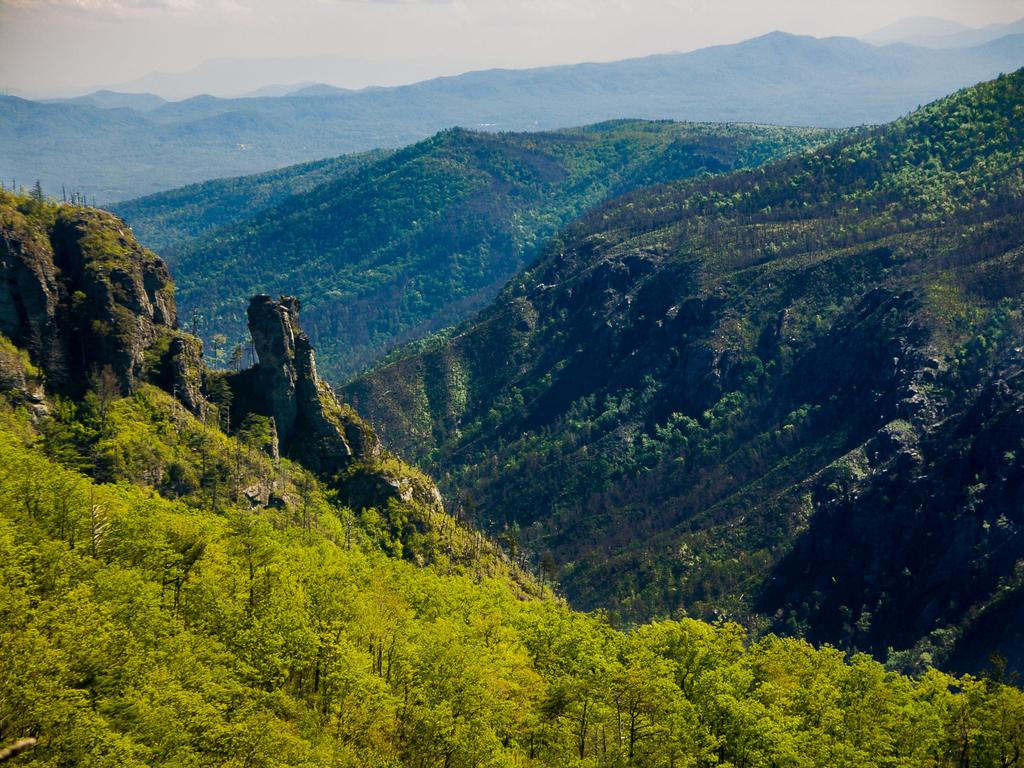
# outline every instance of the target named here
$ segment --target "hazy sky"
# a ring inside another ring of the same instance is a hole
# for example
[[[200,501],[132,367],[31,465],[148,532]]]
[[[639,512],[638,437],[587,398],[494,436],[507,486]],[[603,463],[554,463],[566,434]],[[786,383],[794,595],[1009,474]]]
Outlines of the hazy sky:
[[[517,67],[588,60],[609,60],[666,51],[684,51],[713,44],[734,42],[776,29],[819,36],[861,34],[908,16],[940,16],[976,26],[1024,17],[1024,0],[0,0],[0,89],[24,91],[76,91],[92,86],[122,84],[154,71],[182,71],[215,57],[253,57],[336,56],[390,63],[387,68],[355,67],[347,86],[360,86],[376,80],[383,84],[494,66]]]

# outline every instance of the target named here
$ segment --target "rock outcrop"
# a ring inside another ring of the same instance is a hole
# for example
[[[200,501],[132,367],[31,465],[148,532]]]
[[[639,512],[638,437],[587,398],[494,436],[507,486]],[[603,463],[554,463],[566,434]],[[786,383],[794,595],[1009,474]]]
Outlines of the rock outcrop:
[[[258,361],[255,367],[228,377],[232,393],[232,423],[241,423],[250,413],[272,418],[282,454],[302,464],[334,487],[343,501],[354,509],[387,508],[389,502],[414,503],[424,508],[439,511],[443,510],[440,492],[429,478],[410,469],[385,451],[372,428],[348,406],[340,402],[329,385],[318,377],[314,352],[308,337],[299,326],[299,300],[294,297],[273,298],[267,295],[257,295],[251,299],[248,309],[249,326]]]
[[[190,409],[198,411],[202,397],[196,382],[197,341],[177,331],[173,286],[168,269],[159,257],[139,245],[126,224],[107,212],[73,206],[38,205],[29,210],[15,197],[0,198],[0,332],[29,354],[33,364],[42,369],[48,390],[80,395],[90,378],[110,368],[124,393],[132,390],[138,382],[149,378],[184,379],[190,369],[193,382],[181,398]],[[167,376],[158,368],[166,363],[180,372]],[[152,350],[163,348],[171,352],[153,359]],[[177,360],[178,353],[189,359]]]
[[[159,383],[163,388],[171,393],[194,414],[200,414],[206,405],[206,401],[203,391],[205,368],[202,356],[203,352],[202,341],[196,337],[176,331],[170,341],[167,352],[160,361],[160,370],[162,379]]]
[[[50,413],[39,371],[31,363],[25,351],[17,348],[7,339],[0,335],[0,395],[16,406],[27,408],[36,417],[41,417]]]
[[[62,371],[66,366],[66,340],[58,331],[57,317],[60,292],[52,248],[48,236],[12,206],[0,205],[0,332],[21,348],[27,350],[35,363],[48,371]]]
[[[71,374],[75,375],[110,366],[126,391],[133,388],[135,381],[144,377],[144,353],[164,334],[177,326],[172,282],[166,265],[159,257],[139,245],[127,226],[111,215],[100,211],[81,209],[69,209],[59,214],[51,235],[54,259],[59,270],[63,312],[58,318],[79,340],[78,348],[71,350]]]
[[[324,477],[333,477],[359,461],[374,461],[382,455],[380,442],[369,426],[339,402],[328,384],[317,375],[314,352],[308,338],[298,325],[299,301],[293,297],[282,297],[276,301],[266,294],[252,297],[248,310],[249,327],[258,360],[254,367],[231,378],[235,419],[242,419],[247,412],[273,417],[283,453]]]
[[[49,412],[49,395],[59,394],[78,400],[91,389],[106,396],[129,395],[144,383],[161,387],[210,427],[232,431],[257,425],[266,432],[265,447],[276,462],[282,455],[305,467],[336,491],[338,500],[356,510],[377,508],[386,531],[384,542],[415,562],[427,562],[432,549],[424,544],[439,519],[448,521],[435,483],[386,452],[372,429],[336,397],[330,386],[318,376],[313,347],[299,325],[299,299],[256,295],[248,308],[249,325],[258,362],[248,370],[233,373],[210,370],[204,365],[202,340],[177,329],[173,284],[164,261],[138,244],[125,224],[106,212],[77,206],[59,205],[0,192],[0,398],[43,419]],[[254,508],[294,508],[299,502],[287,482],[270,475],[236,490]]]
[[[441,509],[440,497],[433,483],[386,454],[373,430],[336,397],[329,385],[318,377],[313,347],[299,325],[299,300],[293,297],[254,296],[248,309],[249,326],[259,362],[251,369],[233,374],[211,373],[204,364],[201,340],[177,329],[173,282],[164,261],[138,244],[127,225],[112,215],[95,209],[35,202],[0,193],[0,337],[0,380],[5,396],[39,414],[45,413],[47,392],[79,397],[96,380],[108,386],[114,381],[126,395],[144,381],[162,387],[197,416],[210,414],[209,392],[217,380],[226,380],[231,392],[231,425],[242,425],[250,414],[269,417],[280,451],[333,485],[342,499],[355,508],[386,508],[391,500]]]

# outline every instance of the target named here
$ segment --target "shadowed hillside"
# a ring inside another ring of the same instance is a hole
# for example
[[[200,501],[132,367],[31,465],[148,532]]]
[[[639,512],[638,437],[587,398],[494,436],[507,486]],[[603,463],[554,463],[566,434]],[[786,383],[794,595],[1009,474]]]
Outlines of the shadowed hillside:
[[[994,644],[1020,667],[1024,653],[1011,605],[1020,586],[1023,467],[1020,440],[1022,307],[1024,73],[1019,72],[944,99],[893,124],[763,168],[712,179],[675,183],[625,196],[567,227],[540,259],[475,320],[368,373],[344,388],[347,397],[402,453],[442,478],[450,499],[485,525],[556,565],[571,600],[580,607],[604,607],[626,620],[661,615],[731,616],[885,656],[890,648],[915,649],[904,661],[968,652],[975,624],[998,614],[1005,629]]]

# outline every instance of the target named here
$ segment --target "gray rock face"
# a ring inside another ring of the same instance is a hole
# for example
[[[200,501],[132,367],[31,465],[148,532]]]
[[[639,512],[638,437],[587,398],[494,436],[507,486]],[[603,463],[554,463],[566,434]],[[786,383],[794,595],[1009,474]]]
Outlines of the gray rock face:
[[[385,510],[391,501],[416,504],[436,512],[444,511],[437,487],[425,476],[410,471],[385,451],[373,430],[348,406],[340,402],[329,385],[318,377],[313,347],[299,324],[300,302],[294,297],[273,298],[265,294],[252,297],[247,311],[250,331],[259,362],[253,368],[230,376],[228,380],[232,390],[232,423],[241,423],[249,413],[272,418],[282,454],[302,464],[335,488],[341,501],[355,509],[374,508]],[[254,492],[251,498],[262,504],[262,497]],[[419,523],[427,526],[425,517]]]
[[[65,336],[77,336],[82,343],[77,347],[71,344],[71,376],[89,375],[109,365],[118,377],[124,391],[130,391],[144,375],[144,354],[159,337],[176,327],[176,313],[173,295],[173,283],[165,263],[158,257],[140,246],[123,223],[111,215],[100,211],[68,209],[59,215],[51,233],[54,261],[59,271],[62,302],[67,308],[59,320],[68,332]]]
[[[273,417],[280,437],[287,443],[294,432],[298,409],[296,394],[297,364],[305,363],[296,360],[296,337],[301,334],[298,324],[299,300],[293,297],[283,297],[277,302],[267,295],[258,295],[251,299],[247,312],[249,327],[258,360],[257,369],[269,410],[268,415]]]
[[[57,271],[49,241],[31,228],[26,221],[12,216],[0,218],[0,332],[29,353],[34,361],[48,371],[62,370],[66,364],[65,338],[56,332],[59,295]]]
[[[28,353],[45,374],[48,389],[79,394],[91,376],[109,367],[127,393],[145,375],[146,353],[161,336],[173,332],[176,322],[173,286],[168,269],[160,258],[141,247],[121,220],[102,211],[69,207],[60,208],[49,223],[24,216],[12,207],[0,207],[0,331]]]
[[[0,394],[14,405],[26,407],[35,419],[49,414],[49,408],[43,387],[38,375],[38,369],[33,369],[26,358],[23,351],[19,350],[4,339],[0,339]]]
[[[284,454],[296,459],[318,474],[332,476],[349,467],[355,460],[375,460],[382,453],[379,440],[369,427],[339,402],[328,384],[320,379],[317,373],[314,352],[308,337],[299,326],[299,300],[294,297],[282,297],[276,300],[266,294],[252,297],[247,313],[250,331],[259,361],[254,368],[235,377],[232,381],[237,409],[273,417]]]
[[[255,367],[230,378],[237,420],[248,412],[273,417],[283,453],[333,484],[343,501],[355,509],[371,508],[386,509],[390,501],[414,502],[436,511],[444,510],[440,494],[435,485],[426,477],[407,473],[397,462],[390,466],[380,460],[388,457],[375,433],[349,406],[340,403],[330,386],[318,377],[314,352],[309,339],[299,326],[299,300],[293,297],[281,297],[277,301],[266,295],[252,297],[248,310],[249,327],[259,361]]]
[[[204,364],[202,358],[202,341],[196,337],[178,333],[171,342],[168,355],[164,364],[169,384],[169,389],[188,410],[195,414],[199,414],[206,403],[203,393],[203,380]]]

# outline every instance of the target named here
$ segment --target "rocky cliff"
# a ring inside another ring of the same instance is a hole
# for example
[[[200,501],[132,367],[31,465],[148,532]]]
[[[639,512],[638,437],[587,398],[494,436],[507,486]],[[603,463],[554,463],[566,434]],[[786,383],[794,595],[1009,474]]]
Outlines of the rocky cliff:
[[[376,460],[382,455],[381,445],[372,430],[350,410],[339,403],[329,385],[318,376],[313,350],[308,337],[298,326],[299,300],[293,297],[282,297],[276,301],[266,294],[252,297],[248,308],[249,328],[258,359],[256,367],[231,379],[235,395],[233,402],[238,412],[255,412],[273,417],[283,451],[318,473],[329,476],[337,474],[357,460]]]
[[[61,206],[4,195],[0,200],[0,332],[29,353],[33,363],[41,368],[50,391],[81,395],[90,379],[112,372],[122,392],[127,393],[142,379],[166,377],[172,387],[177,383],[191,391],[185,402],[193,409],[199,408],[199,392],[183,383],[197,376],[195,354],[189,359],[177,328],[173,283],[164,261],[139,245],[126,225],[110,213],[78,206]]]
[[[395,469],[401,466],[383,449],[373,429],[349,407],[340,402],[331,388],[317,373],[314,351],[307,336],[299,326],[300,303],[297,298],[284,296],[276,300],[267,295],[257,295],[251,299],[247,312],[250,331],[258,361],[251,369],[227,377],[232,393],[232,422],[239,423],[250,413],[272,418],[282,453],[299,462],[335,486],[343,498],[354,508],[386,507],[389,500],[420,503],[436,510],[442,509],[437,488],[424,478]]]
[[[0,193],[0,388],[13,400],[45,414],[47,393],[79,397],[89,389],[102,390],[105,397],[130,394],[143,383],[155,384],[174,396],[193,413],[233,431],[254,414],[272,419],[281,453],[312,471],[327,483],[352,507],[387,510],[391,502],[415,508],[417,514],[402,512],[421,529],[428,528],[430,514],[444,512],[434,483],[385,452],[372,429],[350,408],[339,402],[329,385],[318,377],[313,348],[298,323],[299,301],[291,297],[254,296],[248,308],[249,325],[258,361],[250,370],[227,374],[206,369],[200,340],[177,329],[173,283],[162,259],[138,245],[128,226],[108,212]],[[228,382],[231,418],[208,418],[226,405],[219,383]]]

